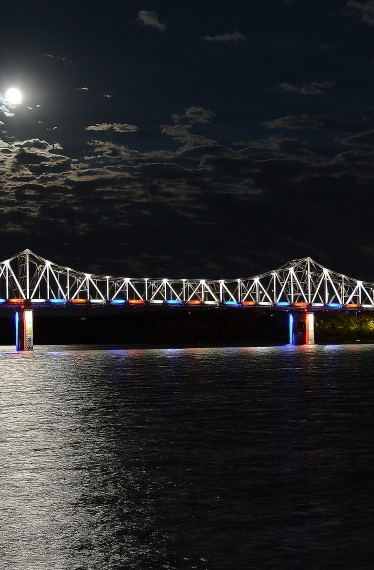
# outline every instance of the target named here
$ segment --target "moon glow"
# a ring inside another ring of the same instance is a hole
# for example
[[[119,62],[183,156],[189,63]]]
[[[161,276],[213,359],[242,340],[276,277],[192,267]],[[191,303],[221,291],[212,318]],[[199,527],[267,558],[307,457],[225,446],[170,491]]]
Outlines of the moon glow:
[[[22,103],[22,99],[23,99],[22,93],[18,88],[14,87],[12,87],[7,90],[5,94],[5,98],[8,103],[12,105],[17,105]]]

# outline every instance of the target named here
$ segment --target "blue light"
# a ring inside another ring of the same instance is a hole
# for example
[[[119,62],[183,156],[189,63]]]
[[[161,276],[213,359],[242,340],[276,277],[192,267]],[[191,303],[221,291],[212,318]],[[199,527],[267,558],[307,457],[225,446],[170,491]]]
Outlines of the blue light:
[[[19,343],[18,345],[19,339],[19,314],[16,310],[15,316],[15,320],[16,338],[16,350],[18,350]]]
[[[6,299],[0,299],[0,303],[5,303],[6,301]]]
[[[113,304],[123,304],[127,302],[125,299],[115,299],[110,302]]]
[[[328,306],[332,308],[341,308],[342,305],[339,303],[329,303]]]
[[[293,326],[294,318],[292,314],[290,312],[289,317],[289,343],[292,344],[293,338]]]
[[[68,302],[64,299],[50,299],[50,302],[53,303],[58,304],[64,303]]]
[[[174,305],[181,305],[182,303],[182,301],[180,300],[167,300],[167,304]]]
[[[235,301],[225,301],[224,303],[225,305],[234,306],[238,306],[238,303]]]
[[[278,302],[277,305],[280,306],[290,306],[290,302]]]

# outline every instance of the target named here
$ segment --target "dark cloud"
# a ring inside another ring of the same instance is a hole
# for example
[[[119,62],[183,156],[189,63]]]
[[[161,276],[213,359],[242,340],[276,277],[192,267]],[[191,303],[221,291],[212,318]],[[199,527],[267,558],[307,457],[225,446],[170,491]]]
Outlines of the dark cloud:
[[[186,108],[184,114],[173,114],[172,119],[177,123],[184,120],[188,120],[191,123],[210,123],[214,119],[216,115],[212,111],[196,106],[193,106]]]
[[[161,22],[157,13],[153,11],[142,10],[138,12],[138,21],[143,25],[164,33],[166,30],[166,24]]]
[[[334,86],[334,82],[330,81],[323,81],[319,82],[313,82],[300,85],[294,85],[290,83],[285,82],[280,84],[273,89],[283,92],[295,92],[305,96],[312,95],[317,95],[322,94],[326,92],[326,90],[330,89]]]
[[[209,42],[223,42],[221,43],[233,42],[246,41],[246,38],[244,34],[240,32],[236,31],[235,31],[231,33],[225,33],[217,35],[211,36],[213,35],[205,35],[200,37],[201,40]]]
[[[360,11],[362,17],[362,21],[374,27],[374,0],[370,0],[366,2],[359,2],[355,0],[350,0],[346,3],[347,7],[356,9]]]
[[[318,119],[312,118],[306,115],[301,115],[299,116],[287,116],[267,121],[263,123],[267,128],[272,129],[302,130],[321,130],[324,126],[322,122]]]
[[[355,145],[366,146],[370,147],[374,146],[374,130],[368,130],[346,137],[341,140],[342,144],[349,145]]]

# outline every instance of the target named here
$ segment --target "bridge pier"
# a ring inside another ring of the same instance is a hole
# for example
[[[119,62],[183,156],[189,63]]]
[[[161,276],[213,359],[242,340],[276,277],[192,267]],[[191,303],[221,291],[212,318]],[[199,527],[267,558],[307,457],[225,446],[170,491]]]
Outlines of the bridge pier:
[[[289,314],[289,340],[290,344],[297,345],[314,344],[314,312],[293,312]]]
[[[33,351],[33,313],[32,309],[27,309],[21,308],[16,310],[15,317],[16,339],[16,351]]]

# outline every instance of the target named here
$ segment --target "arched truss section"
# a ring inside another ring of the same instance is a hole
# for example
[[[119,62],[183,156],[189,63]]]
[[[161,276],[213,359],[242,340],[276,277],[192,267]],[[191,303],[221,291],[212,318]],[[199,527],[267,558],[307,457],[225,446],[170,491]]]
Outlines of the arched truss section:
[[[0,301],[7,303],[27,302],[32,304],[55,303],[128,304],[139,305],[221,305],[251,307],[256,306],[283,308],[294,307],[298,308],[358,309],[374,309],[374,284],[360,281],[327,269],[310,258],[295,259],[277,269],[251,278],[211,280],[197,279],[157,279],[102,276],[82,272],[56,264],[43,258],[29,250],[25,250],[0,263]]]

